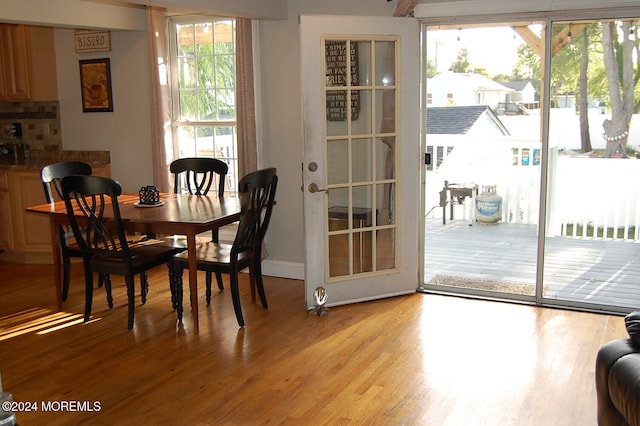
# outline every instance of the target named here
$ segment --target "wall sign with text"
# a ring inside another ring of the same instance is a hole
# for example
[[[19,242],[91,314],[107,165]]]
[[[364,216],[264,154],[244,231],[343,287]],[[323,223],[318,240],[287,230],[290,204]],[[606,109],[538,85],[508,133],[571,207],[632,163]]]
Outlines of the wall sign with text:
[[[350,78],[350,85],[355,86],[359,85],[358,70],[358,53],[357,44],[353,42],[349,44],[350,69],[347,73],[347,45],[346,41],[338,40],[325,40],[325,70],[326,86],[338,89],[342,87],[346,88],[348,82],[347,79]],[[348,92],[345,90],[331,90],[327,89],[326,98],[326,115],[328,121],[344,121],[347,117],[347,96]],[[359,115],[360,105],[359,91],[355,90],[351,92],[351,120],[357,120]]]
[[[111,51],[110,38],[110,31],[79,30],[74,31],[74,40],[76,53],[81,53],[100,52]]]

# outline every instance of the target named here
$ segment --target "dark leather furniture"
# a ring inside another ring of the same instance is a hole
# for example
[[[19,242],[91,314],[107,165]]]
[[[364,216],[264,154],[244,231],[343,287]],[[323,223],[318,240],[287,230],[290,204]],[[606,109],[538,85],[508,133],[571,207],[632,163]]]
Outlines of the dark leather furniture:
[[[598,414],[598,424],[602,426],[619,425],[640,425],[640,312],[635,312],[625,316],[625,322],[630,338],[611,341],[600,348],[597,355],[595,374]]]

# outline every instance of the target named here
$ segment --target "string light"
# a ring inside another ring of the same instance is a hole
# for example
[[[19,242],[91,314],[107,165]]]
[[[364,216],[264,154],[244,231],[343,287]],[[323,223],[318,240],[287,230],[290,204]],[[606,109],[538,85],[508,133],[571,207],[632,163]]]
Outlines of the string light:
[[[623,140],[628,137],[628,132],[626,131],[616,136],[609,136],[608,137],[606,133],[603,133],[603,139],[607,142],[617,142]]]

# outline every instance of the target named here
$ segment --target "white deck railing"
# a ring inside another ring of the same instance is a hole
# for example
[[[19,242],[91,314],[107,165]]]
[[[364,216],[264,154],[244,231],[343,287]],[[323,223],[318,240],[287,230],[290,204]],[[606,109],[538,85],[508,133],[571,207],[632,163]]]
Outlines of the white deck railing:
[[[550,158],[550,176],[548,198],[547,236],[565,236],[578,238],[634,240],[640,240],[640,161],[629,159],[578,158],[560,155],[552,151]],[[503,197],[502,214],[502,223],[538,224],[540,184],[540,161],[534,155],[539,153],[539,144],[512,143],[510,164],[493,173],[491,182],[483,182],[481,176],[474,180],[472,171],[462,163],[452,168],[448,160],[455,161],[454,145],[430,146],[426,151],[432,153],[433,165],[427,168],[426,176],[425,207],[430,217],[442,218],[443,210],[440,206],[440,192],[443,188],[445,180],[466,186],[476,185],[481,193],[484,184],[495,185],[497,193]],[[465,199],[464,205],[454,205],[454,219],[473,221],[475,207],[472,199]],[[456,174],[454,169],[467,170],[466,174]],[[464,181],[456,181],[457,176],[464,176]],[[447,205],[446,212],[448,221],[449,209]],[[490,164],[489,169],[497,167]]]

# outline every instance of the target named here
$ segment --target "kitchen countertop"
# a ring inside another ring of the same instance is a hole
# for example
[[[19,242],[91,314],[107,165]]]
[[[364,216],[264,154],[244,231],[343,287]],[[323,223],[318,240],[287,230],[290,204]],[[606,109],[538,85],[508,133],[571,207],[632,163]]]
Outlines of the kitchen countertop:
[[[83,161],[88,163],[95,167],[110,165],[110,153],[106,151],[31,151],[28,159],[21,156],[16,159],[12,156],[0,156],[0,171],[33,170],[39,170],[46,165],[64,161]]]

